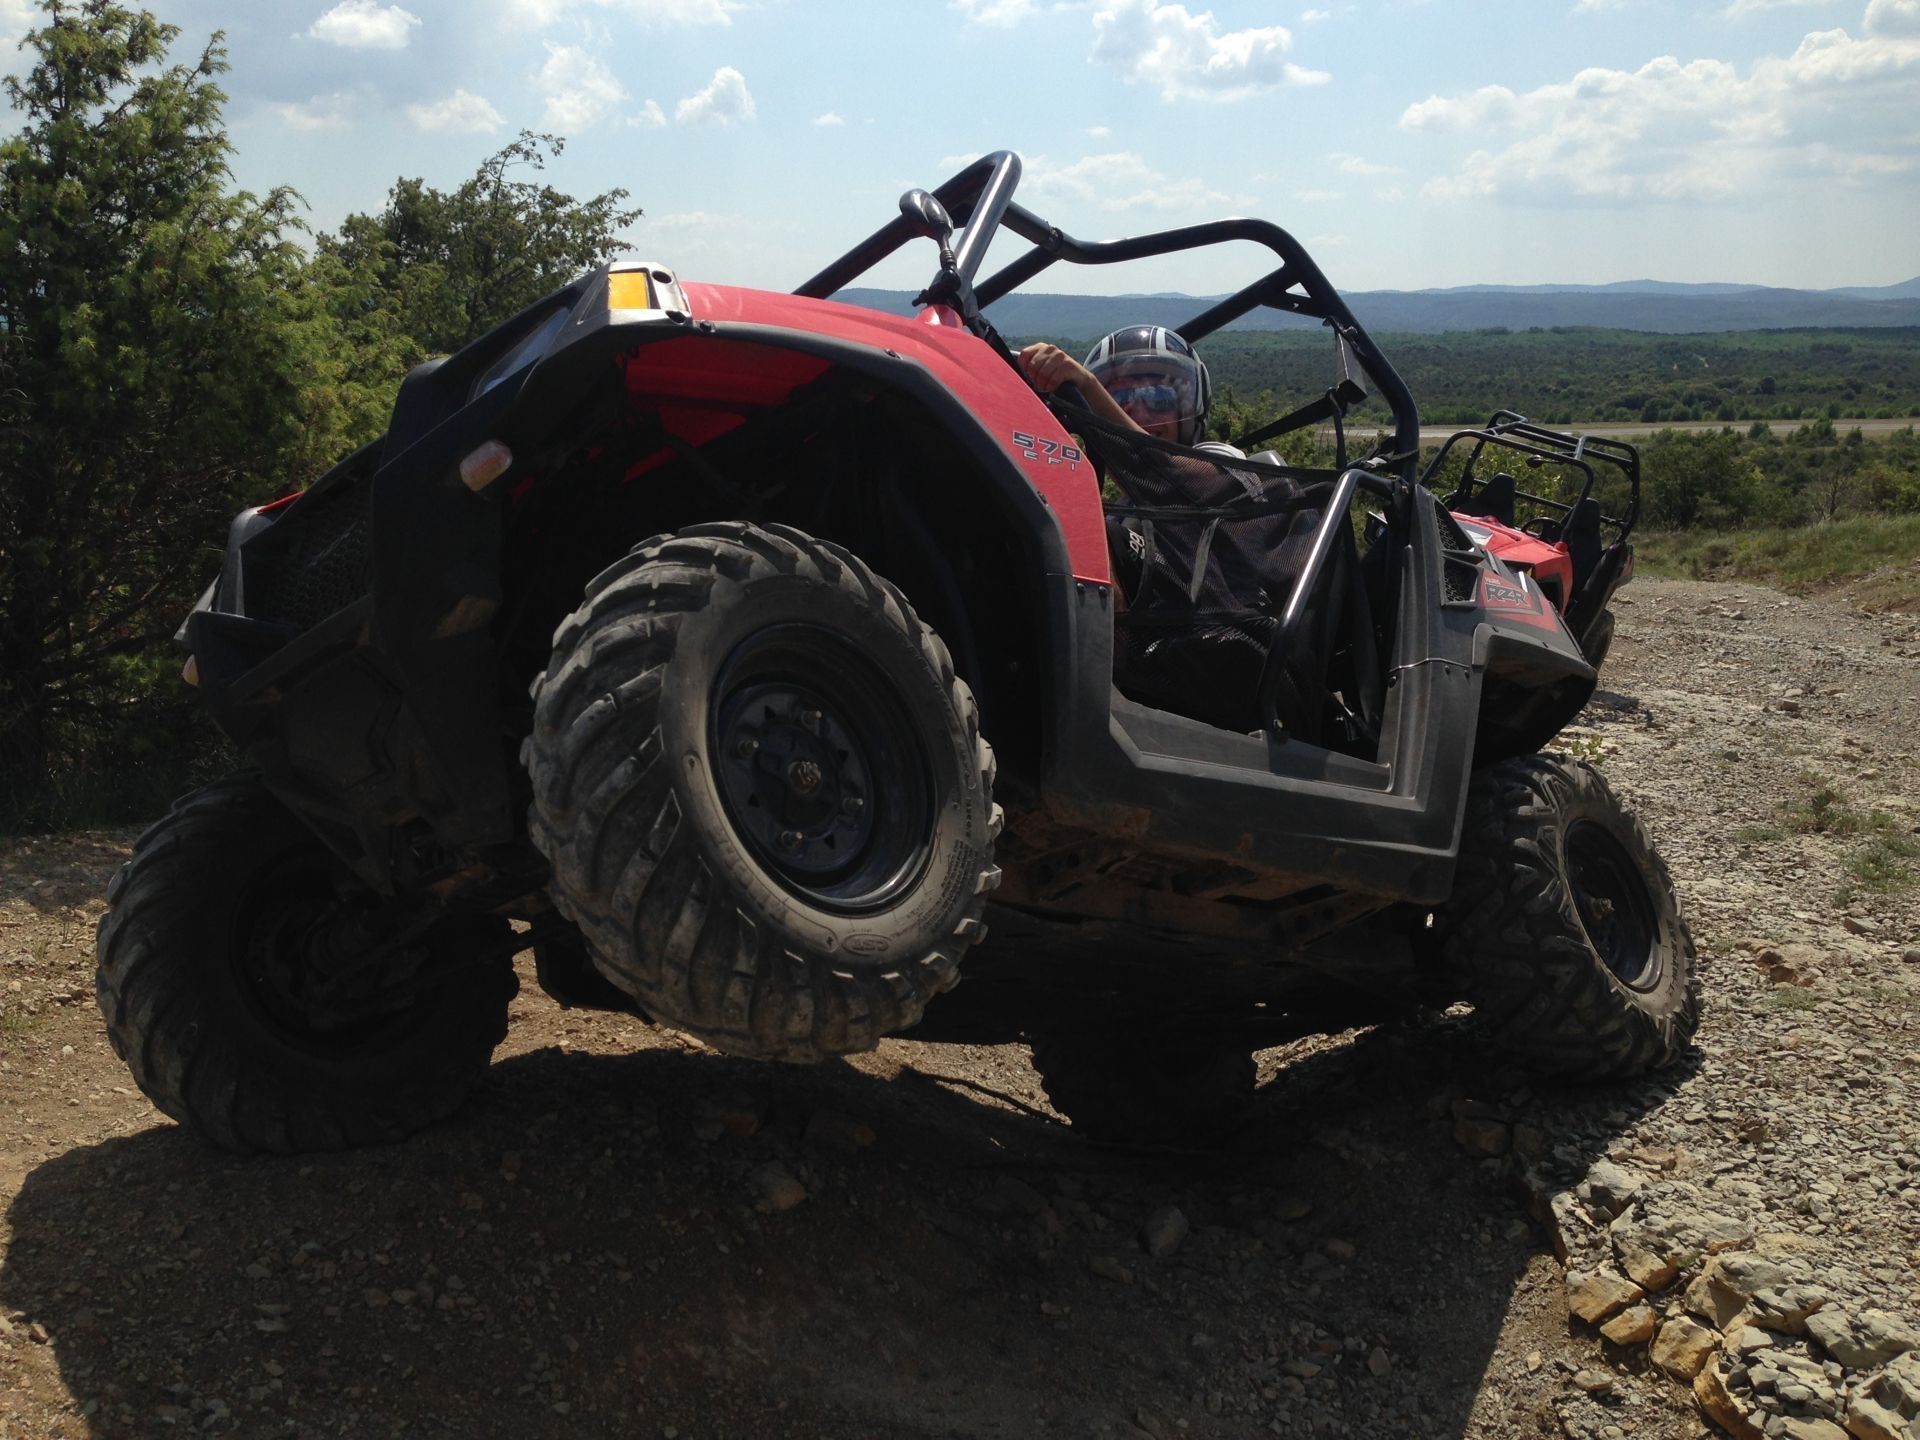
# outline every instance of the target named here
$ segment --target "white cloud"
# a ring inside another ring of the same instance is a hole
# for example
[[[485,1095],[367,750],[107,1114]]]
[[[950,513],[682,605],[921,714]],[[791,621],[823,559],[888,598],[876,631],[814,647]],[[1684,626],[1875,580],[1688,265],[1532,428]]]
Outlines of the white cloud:
[[[1299,17],[1299,23],[1303,25],[1309,25],[1323,22],[1331,18],[1331,12],[1323,9],[1309,9],[1302,12]]]
[[[353,107],[359,98],[345,90],[335,90],[330,94],[318,94],[309,100],[272,108],[289,131],[345,131],[353,121]]]
[[[1402,127],[1412,129],[1470,130],[1510,124],[1518,111],[1518,98],[1512,90],[1500,85],[1489,85],[1463,95],[1451,97],[1433,96],[1409,106],[1399,122]]]
[[[1690,200],[1754,192],[1798,172],[1856,180],[1906,173],[1920,166],[1920,139],[1911,122],[1911,97],[1920,69],[1920,37],[1878,36],[1856,39],[1842,29],[1808,34],[1790,56],[1761,58],[1744,76],[1728,61],[1658,57],[1633,72],[1594,67],[1561,82],[1519,94],[1499,85],[1420,101],[1404,110],[1403,128],[1470,135],[1482,146],[1422,190],[1429,198],[1454,199],[1551,190],[1591,201]]]
[[[1110,212],[1149,210],[1172,211],[1204,208],[1213,210],[1250,204],[1248,197],[1234,197],[1213,189],[1198,177],[1171,178],[1153,169],[1141,157],[1130,152],[1113,152],[1089,156],[1061,166],[1041,155],[1028,159],[1024,168],[1024,188],[1039,196],[1068,200]],[[942,168],[956,168],[978,157],[968,156],[942,161]]]
[[[743,0],[507,0],[508,21],[535,27],[545,27],[588,5],[625,14],[652,28],[705,25],[730,26],[732,13],[742,8]]]
[[[731,25],[731,13],[741,8],[741,0],[599,0],[599,3],[608,3],[645,21],[661,25]]]
[[[682,125],[708,123],[726,125],[753,119],[757,108],[740,71],[727,65],[717,70],[708,85],[695,94],[681,100],[676,107],[675,118]]]
[[[1865,13],[1863,25],[1869,36],[1920,36],[1920,0],[1870,0]]]
[[[1310,189],[1295,192],[1292,198],[1297,202],[1307,204],[1329,203],[1343,198],[1339,192],[1320,189]]]
[[[1016,25],[1032,14],[1034,9],[1033,0],[951,0],[954,7],[960,10],[971,23],[1004,28]]]
[[[662,128],[668,123],[664,112],[655,100],[648,98],[640,111],[626,118],[625,124],[632,128]]]
[[[312,131],[345,128],[351,124],[353,108],[363,99],[345,90],[322,96],[316,96],[304,103],[286,103],[273,106],[288,128],[301,131]]]
[[[625,98],[626,93],[605,63],[580,46],[556,46],[548,43],[548,58],[536,76],[536,84],[545,101],[543,123],[549,128],[568,135],[588,128],[611,108]]]
[[[688,211],[646,216],[643,223],[646,230],[673,233],[706,232],[730,223],[734,217],[701,211]]]
[[[1358,176],[1367,177],[1399,173],[1401,167],[1369,161],[1360,156],[1335,152],[1329,158],[1335,161],[1340,172]]]
[[[1105,139],[1110,138],[1111,134],[1110,126],[1098,125],[1087,128],[1084,133],[1094,139]]]
[[[17,44],[30,30],[37,28],[45,17],[33,0],[0,0],[0,46],[4,46],[9,55]]]
[[[846,121],[837,112],[829,111],[815,118],[812,123],[816,127],[845,127]]]
[[[1192,14],[1181,4],[1147,0],[1107,0],[1094,14],[1095,39],[1090,59],[1116,67],[1128,82],[1145,81],[1157,87],[1164,100],[1205,99],[1231,102],[1280,86],[1321,84],[1332,78],[1325,72],[1306,69],[1283,58],[1293,45],[1290,32],[1282,25],[1220,33],[1211,11]]]
[[[1751,14],[1784,8],[1831,4],[1833,0],[1731,0],[1723,14],[1726,19],[1737,19]]]
[[[437,133],[492,133],[504,123],[504,119],[491,103],[484,98],[463,89],[456,89],[452,94],[437,102],[409,104],[404,110],[410,122],[421,131]]]
[[[398,50],[407,47],[411,31],[422,24],[419,17],[397,5],[381,6],[374,0],[342,0],[317,19],[306,33],[309,37],[346,48]]]

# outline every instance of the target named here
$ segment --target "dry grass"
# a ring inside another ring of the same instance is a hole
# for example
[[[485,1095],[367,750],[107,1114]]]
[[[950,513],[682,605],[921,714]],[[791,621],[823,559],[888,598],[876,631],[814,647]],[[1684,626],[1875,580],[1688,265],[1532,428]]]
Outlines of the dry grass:
[[[1649,574],[1680,578],[1750,581],[1797,593],[1817,593],[1845,587],[1854,603],[1874,612],[1920,610],[1920,515],[1856,517],[1792,529],[1758,529],[1724,532],[1702,530],[1636,533],[1634,540],[1638,564]]]

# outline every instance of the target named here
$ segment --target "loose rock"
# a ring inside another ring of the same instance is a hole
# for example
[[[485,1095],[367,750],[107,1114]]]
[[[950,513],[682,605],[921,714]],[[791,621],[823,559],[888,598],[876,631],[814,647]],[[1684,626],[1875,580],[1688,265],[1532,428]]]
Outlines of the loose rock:
[[[1723,1355],[1706,1364],[1694,1379],[1694,1392],[1702,1410],[1721,1429],[1736,1440],[1766,1440],[1764,1432],[1754,1421],[1752,1408],[1736,1399],[1727,1384],[1725,1368],[1729,1362]]]
[[[1810,1337],[1842,1364],[1852,1369],[1869,1369],[1920,1347],[1920,1331],[1897,1317],[1877,1309],[1863,1310],[1856,1315],[1842,1308],[1835,1307],[1822,1310],[1806,1319],[1806,1329]]]
[[[1640,1285],[1610,1272],[1585,1273],[1573,1272],[1567,1276],[1568,1305],[1571,1314],[1586,1323],[1597,1326],[1616,1313],[1641,1300],[1646,1292]]]
[[[757,1208],[777,1213],[792,1209],[809,1199],[807,1190],[780,1162],[766,1162],[755,1170],[754,1179],[760,1198]]]
[[[1647,1304],[1638,1304],[1625,1309],[1601,1326],[1601,1333],[1608,1341],[1621,1346],[1645,1345],[1653,1338],[1656,1324],[1655,1311]]]
[[[1715,1350],[1718,1338],[1713,1331],[1684,1316],[1678,1316],[1663,1323],[1649,1353],[1653,1364],[1676,1379],[1689,1382],[1697,1375]]]
[[[842,1154],[852,1154],[872,1146],[877,1138],[872,1128],[864,1122],[836,1111],[824,1109],[813,1112],[804,1133],[807,1143]]]
[[[1189,1223],[1184,1213],[1177,1207],[1169,1206],[1156,1211],[1147,1221],[1141,1233],[1141,1244],[1146,1253],[1155,1258],[1163,1258],[1175,1252],[1189,1234]]]

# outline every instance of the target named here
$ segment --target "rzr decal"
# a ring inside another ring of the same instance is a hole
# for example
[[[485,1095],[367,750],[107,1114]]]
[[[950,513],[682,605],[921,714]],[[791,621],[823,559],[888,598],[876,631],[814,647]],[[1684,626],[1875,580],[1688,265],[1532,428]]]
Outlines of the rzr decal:
[[[1015,430],[1010,437],[1025,459],[1038,461],[1044,459],[1049,466],[1065,463],[1072,469],[1084,457],[1078,448],[1021,431]]]
[[[1489,608],[1532,610],[1536,608],[1533,598],[1525,589],[1507,585],[1487,576],[1483,585],[1483,603]]]

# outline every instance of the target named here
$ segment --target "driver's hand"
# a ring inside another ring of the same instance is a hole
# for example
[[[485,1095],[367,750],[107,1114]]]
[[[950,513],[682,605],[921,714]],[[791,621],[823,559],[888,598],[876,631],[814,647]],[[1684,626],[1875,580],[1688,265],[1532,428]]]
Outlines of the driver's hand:
[[[1022,372],[1038,392],[1049,395],[1065,384],[1075,384],[1086,394],[1091,394],[1096,382],[1085,366],[1057,346],[1042,341],[1023,348],[1018,357]]]

